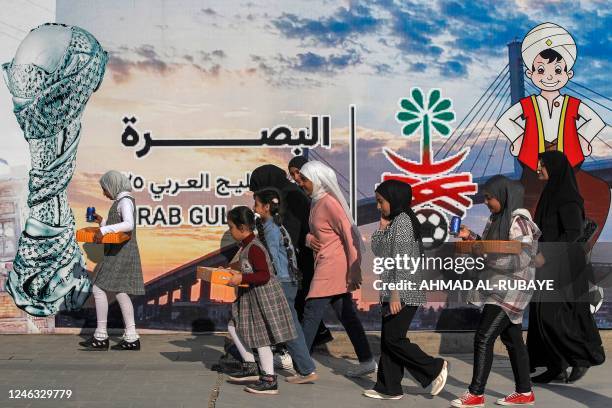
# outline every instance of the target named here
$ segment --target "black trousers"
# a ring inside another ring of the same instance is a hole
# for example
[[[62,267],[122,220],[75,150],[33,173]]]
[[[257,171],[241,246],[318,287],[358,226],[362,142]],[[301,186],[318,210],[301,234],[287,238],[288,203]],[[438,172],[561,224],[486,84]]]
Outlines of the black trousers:
[[[513,324],[500,306],[488,304],[484,306],[474,340],[474,356],[473,375],[469,390],[471,394],[481,395],[485,392],[486,383],[492,367],[494,342],[499,335],[508,352],[515,381],[515,391],[521,393],[531,392],[531,386],[528,353],[522,335],[521,324]]]
[[[383,316],[381,335],[381,351],[376,384],[374,388],[377,392],[392,396],[403,395],[403,390],[401,384],[404,374],[404,367],[425,388],[441,373],[444,361],[440,358],[435,358],[423,352],[417,344],[411,343],[406,336],[412,320],[419,306],[404,306],[398,314]]]

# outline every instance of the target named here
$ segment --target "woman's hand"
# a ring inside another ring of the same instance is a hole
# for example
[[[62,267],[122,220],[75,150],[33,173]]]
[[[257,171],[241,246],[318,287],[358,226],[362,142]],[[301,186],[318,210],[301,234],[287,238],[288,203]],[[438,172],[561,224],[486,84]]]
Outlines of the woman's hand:
[[[362,275],[360,267],[356,268],[350,272],[347,282],[347,288],[349,292],[359,289],[362,283]]]
[[[103,217],[99,215],[96,213],[94,213],[93,216],[95,222],[99,224],[101,224],[103,220]]]
[[[540,268],[541,267],[546,263],[546,259],[545,258],[540,251],[535,257],[535,264],[536,268]]]
[[[229,271],[233,274],[232,275],[228,282],[228,286],[235,287],[239,286],[242,282],[242,274],[238,272],[233,271]]]
[[[389,305],[390,307],[390,314],[394,315],[398,313],[402,310],[402,306],[398,291],[391,291],[391,297]]]
[[[469,238],[471,232],[469,228],[467,226],[463,225],[461,225],[458,233],[456,236],[461,239],[466,240]]]
[[[95,243],[102,243],[103,236],[104,236],[101,231],[100,228],[98,228],[95,233],[93,238]]]
[[[381,217],[379,226],[379,230],[383,230],[388,227],[388,226],[390,223],[391,222],[387,219],[383,217]]]
[[[310,245],[311,249],[315,252],[319,252],[321,250],[322,246],[321,242],[313,235],[312,236],[310,240]]]

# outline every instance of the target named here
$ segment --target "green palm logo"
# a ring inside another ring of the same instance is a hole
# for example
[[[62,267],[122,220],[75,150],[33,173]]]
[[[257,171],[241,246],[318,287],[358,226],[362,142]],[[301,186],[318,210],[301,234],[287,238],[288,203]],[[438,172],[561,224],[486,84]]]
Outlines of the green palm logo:
[[[397,112],[396,117],[398,121],[405,123],[402,129],[403,135],[410,136],[422,127],[423,135],[421,153],[423,165],[428,165],[432,163],[431,144],[431,125],[442,137],[448,137],[451,132],[450,122],[455,121],[455,113],[451,108],[452,104],[451,100],[447,98],[441,98],[441,92],[437,89],[431,89],[426,100],[425,100],[422,90],[417,87],[411,89],[411,98],[401,98],[400,105],[403,110]]]

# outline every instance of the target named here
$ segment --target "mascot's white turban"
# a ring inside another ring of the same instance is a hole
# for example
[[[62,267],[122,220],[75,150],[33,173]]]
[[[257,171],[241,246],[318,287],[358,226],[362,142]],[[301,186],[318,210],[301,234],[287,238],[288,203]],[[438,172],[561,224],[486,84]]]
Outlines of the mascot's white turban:
[[[552,23],[544,23],[537,26],[527,33],[522,43],[522,56],[524,63],[528,69],[531,69],[534,60],[538,54],[547,49],[551,49],[559,53],[566,62],[568,72],[573,67],[577,54],[577,50],[575,42],[573,38],[568,31],[556,24]]]

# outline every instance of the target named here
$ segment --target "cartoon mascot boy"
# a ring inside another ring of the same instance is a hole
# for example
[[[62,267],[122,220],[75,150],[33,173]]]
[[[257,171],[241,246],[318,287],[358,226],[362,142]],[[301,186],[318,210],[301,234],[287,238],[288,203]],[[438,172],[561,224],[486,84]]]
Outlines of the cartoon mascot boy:
[[[535,182],[538,169],[538,154],[548,150],[557,150],[564,153],[572,167],[578,171],[585,158],[592,154],[591,141],[606,126],[602,119],[588,106],[580,100],[572,96],[561,94],[560,90],[567,84],[574,74],[572,69],[577,56],[576,43],[568,31],[556,24],[548,22],[537,26],[527,33],[522,43],[522,56],[526,69],[525,74],[540,91],[540,95],[532,95],[522,98],[519,102],[512,106],[498,119],[496,126],[511,142],[510,151],[524,167],[522,180],[526,188],[526,202],[531,189],[533,193],[533,199],[537,199],[542,184]],[[603,194],[599,196],[603,201],[610,194],[608,184],[580,170],[577,174],[580,191],[586,200],[597,190],[601,189]],[[598,223],[602,228],[605,219]],[[589,204],[585,203],[589,214]]]

